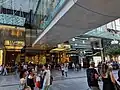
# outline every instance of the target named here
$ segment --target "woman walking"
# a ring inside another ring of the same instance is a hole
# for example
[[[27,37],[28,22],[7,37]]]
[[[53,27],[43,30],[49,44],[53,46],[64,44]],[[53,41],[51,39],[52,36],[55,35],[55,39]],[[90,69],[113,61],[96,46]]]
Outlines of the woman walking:
[[[27,80],[27,84],[30,88],[31,86],[31,90],[34,90],[35,85],[34,80],[34,74],[31,68],[28,72],[29,72],[29,74]]]
[[[102,75],[103,85],[103,90],[116,90],[114,85],[115,85],[116,82],[112,72],[112,69],[110,68],[109,67],[107,64],[102,64],[102,69],[101,70],[102,72],[101,77]]]

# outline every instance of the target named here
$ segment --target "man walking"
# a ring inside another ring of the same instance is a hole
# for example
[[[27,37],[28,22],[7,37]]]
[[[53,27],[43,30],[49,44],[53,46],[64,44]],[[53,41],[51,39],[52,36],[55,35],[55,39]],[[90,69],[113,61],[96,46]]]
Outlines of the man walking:
[[[95,64],[92,60],[90,63],[90,67],[88,68],[86,72],[87,74],[87,79],[88,85],[91,89],[92,90],[100,90],[98,83],[98,80],[99,76],[97,70],[93,67],[95,67]]]

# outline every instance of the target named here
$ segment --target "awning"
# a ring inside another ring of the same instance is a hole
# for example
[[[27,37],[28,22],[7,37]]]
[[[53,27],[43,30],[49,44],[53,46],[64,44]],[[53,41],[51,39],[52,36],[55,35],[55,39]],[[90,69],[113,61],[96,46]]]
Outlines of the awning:
[[[51,53],[56,52],[60,52],[69,51],[69,49],[63,48],[56,48],[54,49],[53,49],[50,51]]]

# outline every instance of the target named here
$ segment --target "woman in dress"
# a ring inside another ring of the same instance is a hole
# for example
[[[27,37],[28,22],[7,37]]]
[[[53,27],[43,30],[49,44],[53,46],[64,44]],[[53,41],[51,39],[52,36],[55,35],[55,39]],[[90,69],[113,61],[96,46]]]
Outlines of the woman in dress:
[[[34,80],[35,79],[34,74],[32,69],[31,69],[27,72],[29,72],[29,74],[27,78],[27,84],[30,88],[31,86],[31,90],[34,90],[35,85]]]
[[[110,68],[109,67],[107,64],[102,64],[101,73],[102,71],[101,77],[102,75],[103,85],[103,90],[115,90],[115,86],[114,85],[116,82],[112,72],[112,69]]]

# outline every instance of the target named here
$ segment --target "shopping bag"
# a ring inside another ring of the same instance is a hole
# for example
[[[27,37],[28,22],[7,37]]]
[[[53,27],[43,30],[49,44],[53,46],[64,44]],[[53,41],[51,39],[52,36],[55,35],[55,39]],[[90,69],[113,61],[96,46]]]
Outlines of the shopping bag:
[[[37,81],[36,83],[36,87],[39,88],[41,87],[40,81]]]

